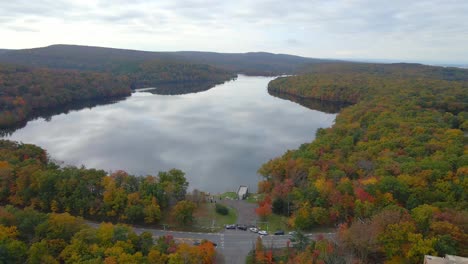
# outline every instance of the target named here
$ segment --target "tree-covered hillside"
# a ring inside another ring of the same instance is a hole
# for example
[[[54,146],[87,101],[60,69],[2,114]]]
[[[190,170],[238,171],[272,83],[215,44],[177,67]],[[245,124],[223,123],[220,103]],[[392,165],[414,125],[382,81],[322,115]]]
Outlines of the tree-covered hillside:
[[[207,65],[169,62],[154,60],[136,64],[130,63],[115,65],[114,72],[63,70],[44,68],[37,68],[26,66],[0,64],[0,128],[10,127],[26,121],[28,117],[33,116],[40,110],[65,106],[69,104],[92,99],[107,99],[119,96],[129,96],[132,88],[141,88],[176,83],[204,83],[210,87],[222,83],[235,77],[235,75],[227,71]],[[186,92],[191,92],[189,84]],[[198,88],[194,86],[194,92]]]
[[[0,127],[6,128],[25,123],[28,117],[36,116],[39,109],[48,109],[90,99],[107,98],[119,95],[129,95],[129,89],[164,86],[159,90],[165,94],[196,92],[207,89],[236,77],[238,73],[254,75],[274,75],[297,72],[300,67],[324,61],[295,56],[265,53],[228,54],[204,52],[153,52],[71,45],[54,45],[49,47],[19,50],[0,50],[0,119]],[[170,90],[175,87],[175,91]]]
[[[315,226],[340,224],[340,241],[361,262],[379,263],[385,260],[394,263],[421,263],[423,254],[455,254],[467,256],[468,240],[468,153],[467,141],[468,125],[468,71],[464,70],[404,64],[387,65],[359,64],[355,68],[352,64],[313,66],[307,74],[282,78],[272,81],[269,86],[270,90],[298,95],[302,97],[355,103],[338,114],[334,127],[317,130],[315,140],[266,163],[258,171],[265,178],[259,185],[259,190],[265,194],[275,213],[287,215],[291,211],[290,224],[296,228],[306,230]]]
[[[137,235],[128,225],[103,223],[97,228],[90,227],[83,219],[104,221],[125,222],[135,224],[157,225],[163,217],[173,226],[178,225],[186,226],[191,224],[196,203],[186,199],[187,182],[182,171],[174,169],[166,172],[161,172],[156,176],[136,177],[120,171],[109,174],[101,170],[72,167],[60,167],[49,160],[46,152],[37,146],[4,140],[0,141],[0,263],[179,263],[184,260],[189,261],[183,263],[215,263],[215,249],[212,242],[202,241],[200,245],[194,246],[177,242],[170,236],[163,236],[154,241],[152,234],[147,232]],[[200,199],[193,194],[191,199]]]
[[[24,121],[36,111],[40,109],[53,108],[65,105],[73,102],[92,99],[107,98],[130,95],[130,83],[128,78],[123,76],[117,77],[107,73],[87,72],[82,72],[70,70],[54,70],[42,68],[33,68],[21,66],[5,65],[0,65],[0,127],[4,128]]]
[[[152,52],[87,46],[67,45],[53,45],[48,47],[19,50],[11,50],[0,54],[0,62],[4,62],[39,67],[43,67],[63,69],[72,69],[94,71],[103,71],[120,72],[128,65],[138,65],[144,62],[156,60],[174,63],[206,64],[226,70],[231,72],[252,75],[268,75],[291,74],[308,64],[313,64],[321,62],[328,62],[328,60],[313,59],[296,56],[261,52],[251,53],[230,53],[196,52],[187,51],[183,52]]]
[[[177,63],[169,61],[164,61],[154,60],[140,63],[133,70],[122,71],[122,74],[126,76],[130,79],[132,88],[155,87],[166,84],[175,84],[206,83],[210,83],[212,88],[215,84],[219,84],[236,77],[236,75],[231,72],[205,64],[181,63]],[[132,64],[122,65],[126,67]]]
[[[37,146],[4,140],[0,140],[0,204],[9,204],[20,207],[31,207],[46,212],[67,212],[73,215],[99,220],[146,224],[155,224],[159,222],[163,213],[171,211],[177,216],[179,207],[191,202],[185,200],[188,183],[182,171],[175,169],[165,172],[161,172],[156,176],[139,177],[130,175],[123,171],[117,171],[111,174],[101,170],[79,168],[70,166],[62,168],[49,160],[45,151]]]
[[[205,63],[226,69],[237,73],[249,75],[272,76],[297,73],[304,67],[321,63],[326,63],[333,62],[330,60],[318,59],[282,54],[275,54],[263,52],[235,53],[194,52],[185,51],[173,53],[182,59],[199,63]]]

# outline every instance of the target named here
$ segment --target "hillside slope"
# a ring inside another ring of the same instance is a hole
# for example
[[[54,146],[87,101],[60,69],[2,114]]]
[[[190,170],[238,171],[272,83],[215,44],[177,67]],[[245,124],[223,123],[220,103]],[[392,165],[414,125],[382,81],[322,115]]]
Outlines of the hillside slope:
[[[19,50],[13,50],[6,52],[0,54],[0,62],[4,62],[39,67],[45,67],[63,69],[70,69],[100,71],[108,71],[121,74],[126,64],[132,65],[155,60],[166,62],[179,63],[207,64],[238,73],[253,75],[271,75],[288,74],[296,72],[299,68],[307,64],[311,64],[321,62],[326,62],[326,60],[313,59],[296,56],[258,52],[259,53],[225,53],[203,52],[153,52],[97,47],[70,45],[53,45],[48,47]]]
[[[273,207],[273,212],[289,216],[289,208],[293,208],[289,223],[297,229],[309,229],[315,226],[341,224],[339,236],[341,242],[360,262],[379,263],[390,260],[394,263],[421,263],[423,254],[455,254],[467,256],[468,230],[466,224],[468,220],[468,149],[467,145],[468,119],[468,71],[464,70],[403,64],[387,65],[362,64],[355,67],[348,65],[326,65],[324,69],[316,66],[312,73],[278,79],[269,83],[269,90],[297,95],[301,97],[350,102],[355,104],[346,108],[339,114],[333,127],[317,131],[315,140],[266,163],[258,171],[265,178],[259,185],[259,190],[267,195],[266,204]]]
[[[33,68],[20,66],[4,65],[0,65],[0,128],[4,128],[12,126],[25,121],[37,111],[42,109],[59,107],[73,102],[94,99],[100,99],[116,97],[127,96],[131,94],[129,78],[124,77],[116,77],[110,74],[105,73],[83,72],[72,70],[56,70],[41,68]]]

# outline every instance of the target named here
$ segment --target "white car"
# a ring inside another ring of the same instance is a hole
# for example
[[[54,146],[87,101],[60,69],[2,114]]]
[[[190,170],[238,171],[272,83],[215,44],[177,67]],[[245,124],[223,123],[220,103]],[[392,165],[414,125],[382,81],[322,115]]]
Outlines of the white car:
[[[259,232],[258,230],[258,234],[263,235],[268,235],[268,232],[263,230],[260,230]]]
[[[256,229],[258,228],[252,227],[248,229],[251,230],[249,231],[256,233],[260,230]]]

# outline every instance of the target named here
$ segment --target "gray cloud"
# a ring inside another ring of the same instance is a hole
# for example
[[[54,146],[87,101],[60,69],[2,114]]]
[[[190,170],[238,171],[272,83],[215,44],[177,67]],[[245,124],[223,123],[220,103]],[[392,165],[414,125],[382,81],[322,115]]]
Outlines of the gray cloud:
[[[282,1],[276,0],[251,1],[247,0],[232,1],[202,0],[177,1],[163,0],[156,1],[144,0],[125,1],[121,0],[82,1],[74,0],[41,0],[35,1],[20,0],[3,3],[0,9],[0,34],[8,35],[10,40],[4,44],[6,48],[19,48],[26,43],[30,45],[75,42],[79,44],[99,45],[140,49],[163,50],[207,50],[235,52],[262,50],[318,57],[335,57],[348,53],[350,57],[371,58],[387,58],[417,60],[452,60],[468,56],[468,52],[462,43],[468,41],[468,1],[446,0],[433,0],[411,1],[395,0],[390,2],[367,0],[303,0],[291,1],[286,4]],[[31,28],[40,30],[44,37],[39,39],[24,34],[22,29]],[[73,36],[63,37],[64,33],[73,32]],[[23,34],[20,39],[16,40],[19,31]]]

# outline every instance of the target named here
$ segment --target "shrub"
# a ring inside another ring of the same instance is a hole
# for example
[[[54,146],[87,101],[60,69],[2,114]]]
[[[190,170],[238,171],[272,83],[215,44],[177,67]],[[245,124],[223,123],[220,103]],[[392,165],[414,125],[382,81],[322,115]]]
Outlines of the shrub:
[[[227,215],[229,212],[229,211],[228,207],[225,206],[221,204],[216,204],[215,207],[216,212],[219,214],[223,215]]]

